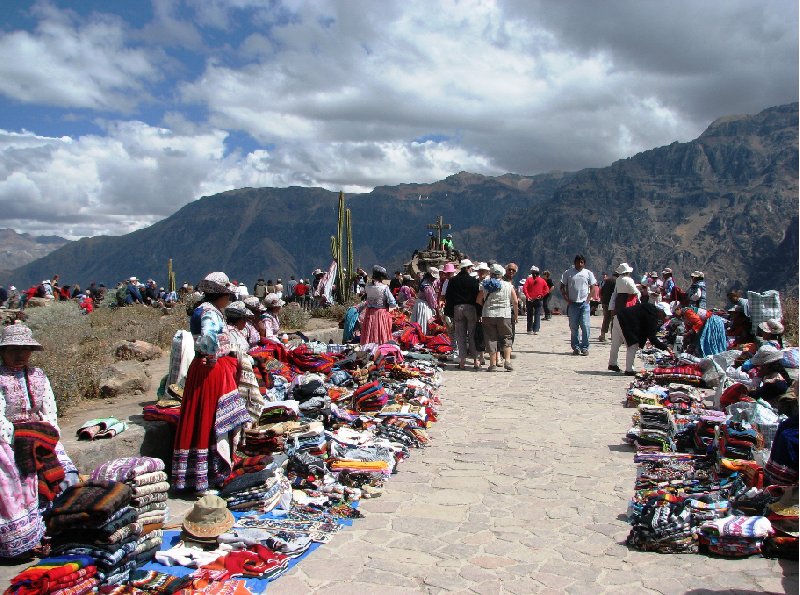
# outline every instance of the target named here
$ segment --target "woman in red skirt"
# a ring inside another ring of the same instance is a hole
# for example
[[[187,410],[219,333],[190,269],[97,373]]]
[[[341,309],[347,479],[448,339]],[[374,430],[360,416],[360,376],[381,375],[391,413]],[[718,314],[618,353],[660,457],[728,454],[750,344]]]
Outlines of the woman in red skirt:
[[[234,294],[228,287],[229,279],[223,272],[210,273],[196,288],[205,295],[202,302],[194,311],[190,325],[195,341],[195,357],[188,370],[176,435],[172,464],[173,488],[180,490],[192,490],[201,492],[217,486],[231,473],[232,455],[243,427],[252,422],[237,388],[237,358],[232,355],[223,312]]]
[[[365,290],[366,300],[361,302],[359,309],[365,310],[362,325],[360,340],[361,345],[373,343],[382,344],[392,340],[390,309],[398,306],[388,286],[385,282],[388,278],[385,268],[375,265],[373,269],[372,280]]]

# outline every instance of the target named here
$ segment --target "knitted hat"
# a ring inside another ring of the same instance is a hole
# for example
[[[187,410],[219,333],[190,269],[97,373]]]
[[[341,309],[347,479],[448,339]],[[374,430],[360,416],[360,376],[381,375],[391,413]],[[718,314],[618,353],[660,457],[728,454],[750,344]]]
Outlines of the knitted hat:
[[[33,339],[32,332],[30,328],[22,324],[14,324],[5,327],[0,336],[0,348],[7,347],[27,347],[34,351],[43,351],[42,345]]]
[[[198,283],[197,291],[207,294],[233,294],[234,292],[229,289],[229,278],[222,272],[212,272],[206,276],[203,280]]]
[[[232,527],[235,522],[234,517],[228,509],[225,500],[215,495],[206,495],[199,499],[183,520],[183,529],[191,535],[203,538],[217,537]]]

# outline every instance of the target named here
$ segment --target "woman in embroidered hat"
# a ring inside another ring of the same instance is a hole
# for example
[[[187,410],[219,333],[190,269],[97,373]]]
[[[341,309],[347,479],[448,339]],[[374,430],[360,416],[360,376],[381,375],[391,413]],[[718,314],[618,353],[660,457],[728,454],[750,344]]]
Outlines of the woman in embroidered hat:
[[[388,286],[385,282],[388,278],[386,269],[376,264],[373,268],[372,280],[365,289],[366,299],[359,304],[358,308],[363,314],[363,319],[361,323],[361,332],[360,341],[362,345],[372,343],[382,344],[392,340],[391,327],[391,317],[388,310],[397,307],[397,303]]]
[[[248,353],[251,348],[247,331],[248,319],[252,317],[251,311],[243,301],[233,301],[225,308],[224,313],[227,320],[227,330],[230,340],[232,351],[237,360],[237,374],[236,379],[239,392],[253,421],[257,421],[265,405],[265,401],[259,389],[258,381],[253,370],[254,360]],[[253,298],[257,304],[259,298]]]
[[[264,300],[264,304],[266,311],[264,316],[265,338],[274,341],[279,341],[279,336],[280,322],[279,317],[281,310],[285,303],[276,293],[271,293],[266,296]]]
[[[784,332],[784,325],[777,319],[772,318],[759,323],[757,329],[757,340],[761,345],[770,344],[782,349],[783,345],[782,336]]]
[[[223,272],[214,272],[205,277],[196,287],[204,294],[203,300],[191,315],[190,328],[195,341],[195,357],[188,370],[179,420],[176,432],[172,464],[173,487],[180,490],[187,489],[201,492],[218,485],[230,473],[232,466],[231,457],[243,427],[252,421],[237,388],[238,361],[231,353],[232,349],[223,311],[230,304],[233,293],[228,287],[229,279]]]
[[[691,274],[691,280],[692,282],[687,293],[688,294],[689,304],[694,307],[706,309],[707,305],[706,283],[704,279],[704,273],[700,271],[693,271]]]
[[[40,511],[40,501],[47,504],[65,487],[78,481],[77,469],[66,454],[60,441],[55,398],[49,380],[41,369],[29,366],[31,353],[44,349],[33,337],[30,329],[20,323],[4,327],[0,339],[0,429],[0,559],[21,556],[37,547],[44,534],[44,525]]]

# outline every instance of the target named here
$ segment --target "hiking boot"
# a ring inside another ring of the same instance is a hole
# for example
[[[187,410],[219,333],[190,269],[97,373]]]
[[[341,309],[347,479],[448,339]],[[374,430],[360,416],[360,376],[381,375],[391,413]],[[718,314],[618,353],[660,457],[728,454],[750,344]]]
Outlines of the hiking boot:
[[[574,348],[572,352],[572,355],[578,355],[580,354],[580,350],[578,348]]]
[[[606,340],[605,335],[600,335],[598,338],[598,342],[605,342]]]
[[[514,370],[514,369],[511,363],[507,361],[506,362],[504,365],[504,367],[505,371],[510,372]]]

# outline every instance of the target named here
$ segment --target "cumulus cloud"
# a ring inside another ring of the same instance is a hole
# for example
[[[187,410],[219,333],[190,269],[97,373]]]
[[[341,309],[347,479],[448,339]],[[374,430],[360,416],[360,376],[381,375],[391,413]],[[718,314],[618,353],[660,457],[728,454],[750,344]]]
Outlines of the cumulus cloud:
[[[198,196],[244,186],[321,186],[334,190],[367,191],[376,185],[437,180],[461,170],[487,174],[539,172],[601,166],[648,148],[697,137],[712,119],[731,113],[754,113],[768,106],[798,100],[797,3],[790,0],[666,3],[613,0],[601,3],[534,0],[347,1],[154,0],[149,21],[133,24],[122,14],[78,13],[41,2],[30,13],[34,26],[8,26],[0,35],[0,96],[56,119],[73,118],[70,113],[47,113],[46,108],[79,109],[94,128],[72,135],[23,130],[0,116],[0,205],[8,213],[6,226],[72,236],[127,232],[165,217]],[[239,147],[230,140],[247,136],[256,146]]]

